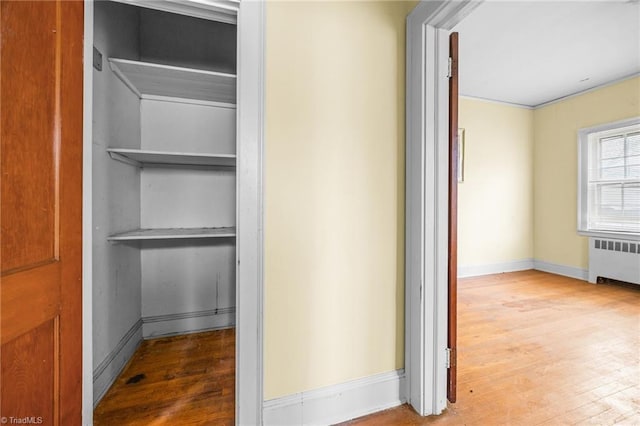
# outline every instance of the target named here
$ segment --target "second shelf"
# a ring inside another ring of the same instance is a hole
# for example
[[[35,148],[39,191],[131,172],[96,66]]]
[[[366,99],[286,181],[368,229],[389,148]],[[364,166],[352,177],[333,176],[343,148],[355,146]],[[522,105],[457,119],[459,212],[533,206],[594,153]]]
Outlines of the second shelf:
[[[217,228],[173,228],[151,229],[139,229],[116,234],[108,237],[107,241],[130,241],[153,240],[197,239],[208,238],[227,238],[236,236],[236,227],[219,227]]]
[[[135,149],[108,148],[107,151],[113,159],[137,166],[152,165],[178,165],[201,166],[218,167],[233,168],[236,164],[236,156],[229,154],[210,154],[169,152]]]

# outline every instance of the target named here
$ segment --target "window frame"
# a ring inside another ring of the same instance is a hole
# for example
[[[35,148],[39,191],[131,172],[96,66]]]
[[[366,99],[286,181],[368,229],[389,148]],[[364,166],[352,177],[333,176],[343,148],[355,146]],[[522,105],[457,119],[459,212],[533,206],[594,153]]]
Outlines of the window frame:
[[[598,133],[609,132],[633,126],[640,126],[640,116],[632,118],[613,122],[578,130],[578,166],[577,207],[577,233],[580,235],[594,237],[616,238],[640,241],[640,232],[611,231],[603,230],[595,230],[589,229],[589,195],[588,197],[589,185],[589,138],[591,134]]]

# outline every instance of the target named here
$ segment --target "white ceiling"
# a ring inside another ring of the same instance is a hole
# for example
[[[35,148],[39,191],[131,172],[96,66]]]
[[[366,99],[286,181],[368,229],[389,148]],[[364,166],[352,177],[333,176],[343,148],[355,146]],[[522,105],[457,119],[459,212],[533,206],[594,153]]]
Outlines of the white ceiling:
[[[460,94],[529,106],[535,106],[602,85],[640,72],[640,1],[611,1],[485,1],[452,30],[460,32]]]

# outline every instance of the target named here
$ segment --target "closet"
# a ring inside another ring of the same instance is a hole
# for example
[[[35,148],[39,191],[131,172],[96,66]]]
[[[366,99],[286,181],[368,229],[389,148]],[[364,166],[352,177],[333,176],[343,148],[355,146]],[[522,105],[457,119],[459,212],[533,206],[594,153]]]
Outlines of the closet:
[[[94,14],[92,174],[93,353],[94,405],[100,400],[143,339],[231,327],[235,325],[236,257],[236,27],[233,19],[207,19],[111,1],[95,2]]]

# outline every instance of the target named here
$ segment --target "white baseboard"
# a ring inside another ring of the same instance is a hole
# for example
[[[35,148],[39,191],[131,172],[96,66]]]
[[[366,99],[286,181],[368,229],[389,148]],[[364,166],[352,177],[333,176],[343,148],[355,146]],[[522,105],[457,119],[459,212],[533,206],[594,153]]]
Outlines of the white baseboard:
[[[493,274],[534,269],[534,259],[528,258],[530,259],[525,259],[492,264],[460,266],[458,268],[458,277],[461,278],[470,277]]]
[[[589,275],[588,270],[578,268],[569,266],[556,264],[539,260],[534,260],[534,269],[555,274],[569,277],[581,280],[588,281]]]
[[[458,266],[458,277],[462,278],[501,273],[519,271],[533,269],[587,281],[588,279],[588,270],[547,262],[535,259],[524,259],[515,261],[501,263],[481,265]]]
[[[144,339],[168,336],[216,329],[225,328],[235,325],[235,307],[230,307],[204,311],[192,312],[154,316],[147,316],[142,318],[142,334]]]
[[[263,421],[265,426],[272,425],[283,426],[288,425],[327,425],[341,422],[400,405],[405,402],[404,390],[405,374],[403,369],[367,377],[339,384],[270,400],[264,402]]]
[[[136,350],[142,341],[142,320],[138,320],[121,339],[116,346],[94,370],[93,377],[93,402],[94,408],[98,403],[116,379]]]

